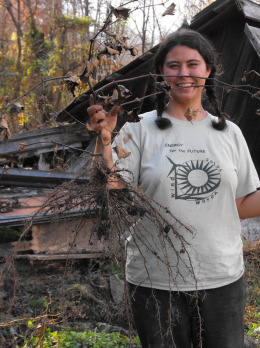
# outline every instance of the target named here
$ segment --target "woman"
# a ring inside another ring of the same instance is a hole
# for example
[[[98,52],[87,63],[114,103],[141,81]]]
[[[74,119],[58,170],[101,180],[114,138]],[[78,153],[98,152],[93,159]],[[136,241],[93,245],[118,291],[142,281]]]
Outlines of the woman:
[[[260,215],[259,180],[244,139],[238,127],[225,119],[219,110],[214,90],[214,78],[216,71],[216,55],[209,41],[200,34],[188,29],[180,29],[162,41],[155,59],[156,71],[171,88],[169,92],[169,101],[163,94],[159,95],[156,110],[142,115],[139,123],[126,124],[114,141],[113,148],[121,146],[131,155],[118,161],[117,166],[131,172],[137,186],[157,202],[166,207],[181,221],[195,232],[190,234],[181,224],[176,224],[179,233],[183,235],[187,243],[187,251],[180,257],[182,252],[172,230],[168,234],[172,244],[163,246],[158,237],[158,232],[147,223],[146,227],[138,229],[139,239],[132,235],[126,246],[127,255],[126,274],[135,324],[143,347],[147,347],[208,348],[243,348],[243,342],[245,293],[243,275],[244,268],[243,261],[240,222],[239,218],[243,219]],[[108,144],[104,149],[104,154],[110,168],[114,168],[111,146],[111,135],[116,124],[118,107],[114,107],[108,116],[100,105],[91,105],[88,109],[93,130],[102,132],[103,143]],[[202,96],[204,89],[217,117],[211,115],[202,108]],[[96,152],[102,152],[102,140],[97,138]],[[120,182],[110,184],[120,188]],[[165,261],[161,261],[164,255]]]

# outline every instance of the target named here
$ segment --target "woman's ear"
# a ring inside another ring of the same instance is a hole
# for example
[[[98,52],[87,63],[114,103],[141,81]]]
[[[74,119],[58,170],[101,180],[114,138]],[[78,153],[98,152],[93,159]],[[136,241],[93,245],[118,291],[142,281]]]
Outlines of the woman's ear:
[[[210,75],[211,73],[211,68],[207,67],[206,74],[207,79]]]

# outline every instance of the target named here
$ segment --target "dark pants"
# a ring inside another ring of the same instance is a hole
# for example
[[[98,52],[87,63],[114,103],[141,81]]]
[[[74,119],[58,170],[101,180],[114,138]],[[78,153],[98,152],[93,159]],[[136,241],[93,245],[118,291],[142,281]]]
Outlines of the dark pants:
[[[132,284],[128,283],[128,285],[135,325],[143,348],[202,348],[244,348],[244,323],[245,289],[244,279],[243,277],[229,285],[214,289],[183,292],[173,292],[136,286]]]

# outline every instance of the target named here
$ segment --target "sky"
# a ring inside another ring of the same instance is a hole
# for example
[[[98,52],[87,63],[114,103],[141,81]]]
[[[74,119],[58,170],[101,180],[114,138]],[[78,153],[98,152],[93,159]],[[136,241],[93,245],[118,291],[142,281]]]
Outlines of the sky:
[[[159,22],[163,34],[167,34],[175,30],[180,27],[183,22],[184,18],[184,8],[185,0],[170,0],[166,1],[158,0],[154,0],[154,4],[156,4],[155,8],[155,12]],[[141,26],[142,20],[142,11],[137,9],[131,13],[129,20],[129,24],[131,28],[135,28],[135,20],[137,25]],[[171,5],[173,1],[176,6],[176,10],[174,15],[170,15],[162,16],[167,7]],[[160,33],[157,25],[155,28],[155,40],[156,40],[155,44],[159,43],[160,39]],[[151,20],[149,28],[150,32],[153,30],[153,21]],[[128,7],[134,8],[135,2]],[[166,5],[162,6],[162,1]],[[137,3],[140,4],[140,2]],[[113,0],[112,3],[113,5]]]

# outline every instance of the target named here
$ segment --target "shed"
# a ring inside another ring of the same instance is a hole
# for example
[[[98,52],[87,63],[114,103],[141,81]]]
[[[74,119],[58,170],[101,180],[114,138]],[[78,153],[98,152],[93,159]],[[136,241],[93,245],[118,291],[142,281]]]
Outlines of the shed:
[[[219,55],[219,59],[224,72],[218,80],[231,85],[242,85],[241,89],[249,84],[253,87],[248,90],[252,93],[259,91],[260,77],[253,73],[250,81],[242,82],[244,72],[254,71],[259,74],[260,70],[260,1],[246,0],[217,0],[196,15],[192,21],[189,27],[206,35],[213,43]],[[260,107],[259,98],[252,98],[249,93],[232,88],[224,88],[222,83],[217,92],[221,103],[221,107],[241,129],[246,139],[254,162],[258,172],[260,175],[260,119],[257,111]],[[111,81],[131,80],[121,83],[133,92],[132,100],[151,94],[153,87],[153,79],[148,73],[154,73],[153,58],[158,48],[158,44],[150,50],[127,65],[112,74],[94,86],[94,91],[106,85],[106,93],[114,87]],[[57,117],[57,121],[75,121],[74,117],[83,122],[87,122],[87,116],[86,111],[90,90],[72,101]],[[138,107],[140,113],[148,111],[154,108],[153,99],[147,98],[140,103],[131,105],[131,108]],[[141,76],[148,74],[147,78],[137,79]],[[119,127],[124,123],[125,119],[121,119]],[[73,115],[71,119],[69,114]]]

